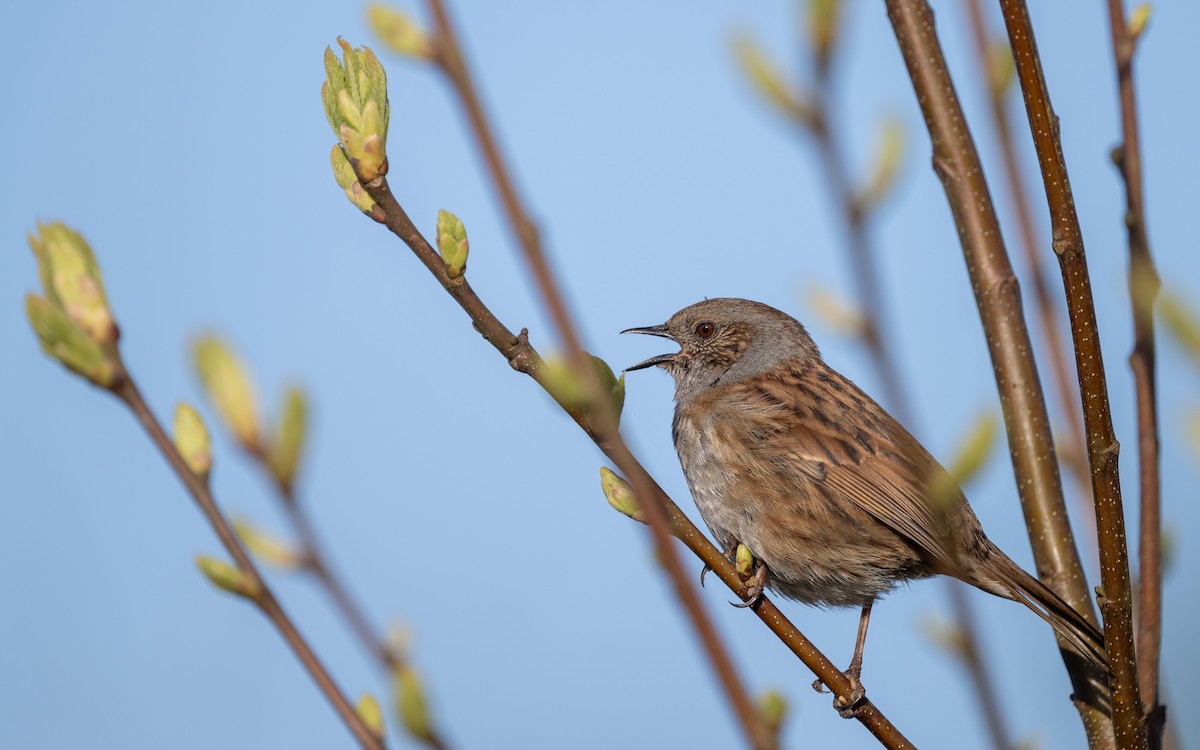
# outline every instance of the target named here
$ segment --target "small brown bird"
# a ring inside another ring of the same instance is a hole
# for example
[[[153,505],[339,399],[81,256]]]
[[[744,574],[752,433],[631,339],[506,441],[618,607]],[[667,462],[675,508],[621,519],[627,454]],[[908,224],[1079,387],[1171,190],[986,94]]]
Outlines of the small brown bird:
[[[702,517],[728,555],[742,543],[760,563],[749,601],[754,602],[765,586],[785,597],[818,606],[863,608],[855,651],[848,673],[861,695],[858,681],[869,614],[874,600],[903,582],[939,574],[949,575],[998,596],[1026,604],[1090,661],[1106,666],[1102,634],[1044,584],[1022,570],[988,539],[960,489],[930,453],[897,421],[854,384],[827,365],[804,327],[791,317],[764,304],[738,299],[709,299],[678,311],[666,324],[623,331],[666,337],[680,344],[680,352],[652,357],[627,370],[659,366],[672,375],[676,386],[673,437],[686,479]]]

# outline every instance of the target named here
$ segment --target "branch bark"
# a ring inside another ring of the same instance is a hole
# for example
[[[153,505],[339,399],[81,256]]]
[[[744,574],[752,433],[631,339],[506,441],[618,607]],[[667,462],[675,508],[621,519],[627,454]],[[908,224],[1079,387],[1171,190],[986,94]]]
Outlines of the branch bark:
[[[1108,5],[1121,109],[1122,141],[1118,163],[1126,187],[1127,209],[1125,217],[1129,247],[1129,283],[1134,324],[1134,345],[1129,360],[1135,379],[1140,489],[1139,565],[1137,651],[1141,697],[1151,719],[1148,728],[1150,746],[1157,747],[1162,744],[1164,709],[1160,704],[1159,687],[1162,617],[1161,524],[1161,506],[1159,432],[1156,387],[1156,348],[1153,308],[1161,283],[1151,254],[1146,225],[1139,134],[1133,74],[1133,59],[1138,40],[1129,30],[1121,0],[1109,0]]]
[[[1139,688],[1132,622],[1132,596],[1118,464],[1119,447],[1112,426],[1107,386],[1083,241],[1060,138],[1058,119],[1052,108],[1025,0],[1000,0],[1041,170],[1050,211],[1054,250],[1058,258],[1067,299],[1083,405],[1096,516],[1104,600],[1101,608],[1112,675],[1113,721],[1118,748],[1146,748],[1147,736]]]
[[[529,343],[527,330],[515,335],[498,320],[472,289],[465,277],[450,279],[440,256],[415,227],[394,196],[384,177],[363,186],[382,209],[388,229],[403,241],[471,319],[473,326],[508,362],[513,369],[531,377],[553,396],[544,379],[543,360]],[[595,428],[588,415],[572,405],[559,403],[564,409],[605,454],[625,472],[630,465],[643,476],[655,502],[663,512],[666,528],[700,558],[733,591],[745,601],[747,593],[745,583],[738,575],[733,565],[696,527],[631,456],[620,454],[618,448]],[[810,670],[838,697],[848,700],[852,688],[846,676],[805,637],[765,596],[751,609]],[[897,749],[914,747],[869,699],[856,717],[885,747]]]
[[[1044,398],[1021,305],[1019,285],[1010,263],[974,141],[969,131],[936,32],[932,10],[925,0],[885,0],[885,5],[930,134],[934,168],[942,182],[956,225],[987,341],[1005,421],[1015,474],[1039,576],[1072,606],[1094,622],[1087,584],[1067,516]],[[1075,701],[1092,747],[1103,746],[1110,728],[1105,709],[1104,675],[1092,668],[1060,639],[1060,650],[1075,691]]]
[[[1059,437],[1059,446],[1065,445],[1060,456],[1076,482],[1090,523],[1094,526],[1094,508],[1090,500],[1091,481],[1086,464],[1086,449],[1081,409],[1076,408],[1079,387],[1074,381],[1068,358],[1069,349],[1062,334],[1062,323],[1044,271],[1040,245],[1032,216],[1031,205],[1018,163],[1005,95],[1007,87],[1000,89],[993,85],[988,35],[982,9],[982,0],[968,0],[968,7],[971,31],[979,65],[988,91],[989,108],[999,143],[1006,183],[1012,201],[1020,243],[1029,273],[1041,333],[1044,338],[1057,398],[1067,421],[1067,434]]]

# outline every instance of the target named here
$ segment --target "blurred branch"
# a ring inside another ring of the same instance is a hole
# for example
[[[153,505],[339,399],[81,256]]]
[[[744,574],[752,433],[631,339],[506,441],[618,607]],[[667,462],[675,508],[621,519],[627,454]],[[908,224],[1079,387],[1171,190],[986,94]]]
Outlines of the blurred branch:
[[[849,253],[863,324],[860,331],[883,388],[885,402],[896,417],[911,429],[914,425],[911,401],[904,385],[892,346],[895,339],[886,329],[887,305],[880,280],[878,264],[868,224],[880,199],[892,184],[901,146],[888,147],[886,133],[878,172],[887,176],[876,180],[878,187],[859,191],[852,183],[844,151],[836,135],[848,130],[836,121],[835,94],[832,60],[840,35],[840,3],[816,0],[810,4],[810,22],[813,28],[811,50],[815,78],[811,103],[813,114],[810,119],[796,121],[812,135],[832,199],[838,206],[845,243]],[[995,749],[1005,750],[1011,747],[997,692],[990,677],[971,603],[958,583],[947,580],[945,586],[963,647],[955,652],[962,660]],[[898,155],[889,158],[889,150]]]
[[[427,5],[434,20],[432,43],[435,61],[446,75],[461,102],[505,213],[544,303],[548,308],[558,335],[566,348],[569,362],[584,385],[593,404],[602,404],[606,398],[593,366],[585,352],[565,300],[554,279],[536,227],[529,217],[501,154],[491,126],[475,88],[454,28],[442,0],[428,0]],[[694,586],[688,579],[674,548],[670,543],[666,515],[649,476],[629,451],[618,432],[616,414],[606,409],[590,410],[594,430],[606,449],[606,453],[630,479],[646,511],[657,556],[700,639],[730,703],[752,746],[762,749],[772,746],[771,735],[758,713],[712,623],[702,606]]]
[[[465,277],[451,279],[439,254],[422,236],[394,197],[385,178],[379,178],[363,186],[384,212],[387,227],[406,244],[470,318],[474,327],[508,362],[513,369],[531,377],[554,397],[554,391],[547,382],[544,361],[529,343],[526,329],[515,335],[501,323],[473,291]],[[596,430],[588,414],[577,406],[559,401],[562,407],[614,463],[632,465],[645,477],[654,501],[663,512],[668,530],[694,553],[733,591],[745,600],[746,587],[733,565],[691,522],[634,459],[617,462],[618,450]],[[847,699],[853,691],[850,681],[764,596],[752,610],[836,696]],[[856,717],[887,748],[909,748],[914,747],[868,699]],[[639,505],[644,510],[647,506],[638,492]]]
[[[1054,250],[1059,260],[1067,300],[1083,404],[1096,514],[1104,598],[1102,608],[1106,644],[1112,671],[1113,719],[1116,740],[1119,748],[1146,748],[1147,740],[1143,709],[1140,697],[1132,620],[1132,602],[1129,565],[1118,465],[1119,445],[1113,431],[1101,348],[1083,241],[1059,134],[1059,123],[1051,104],[1025,0],[1000,0],[1042,173],[1051,219]]]
[[[1020,302],[1019,284],[1010,264],[973,138],[968,130],[937,34],[931,9],[925,0],[885,0],[885,5],[928,128],[933,149],[933,166],[942,182],[956,224],[990,352],[1022,505],[1040,577],[1072,606],[1094,622],[1087,584],[1066,513],[1045,403]],[[1061,653],[1074,688],[1076,703],[1092,746],[1102,745],[1109,730],[1105,709],[1104,676],[1059,640]]]
[[[196,502],[234,562],[239,573],[248,581],[252,595],[245,594],[275,626],[362,747],[371,750],[384,750],[384,741],[370,729],[334,681],[311,647],[297,629],[269,588],[259,570],[238,539],[231,525],[219,509],[206,482],[191,470],[148,406],[118,355],[117,360],[119,376],[112,390],[117,397],[127,404]]]
[[[1149,742],[1152,747],[1160,747],[1165,713],[1159,702],[1159,682],[1162,618],[1162,591],[1161,500],[1156,377],[1156,347],[1154,321],[1154,305],[1161,284],[1150,250],[1146,227],[1139,133],[1133,75],[1133,58],[1145,20],[1136,31],[1126,21],[1122,0],[1109,0],[1108,5],[1121,108],[1122,142],[1118,164],[1126,186],[1127,210],[1125,217],[1129,248],[1129,282],[1134,324],[1134,344],[1129,360],[1134,376],[1136,391],[1140,488],[1140,508],[1137,654],[1141,697],[1151,718],[1148,726]]]
[[[1078,387],[1069,368],[1069,347],[1063,337],[1060,318],[1043,266],[1041,249],[1034,223],[1030,199],[1020,172],[1013,135],[1009,122],[1007,96],[1012,78],[1011,56],[1005,43],[1003,61],[999,60],[987,30],[981,0],[969,0],[967,4],[971,31],[979,65],[988,93],[989,108],[1000,149],[1005,177],[1015,215],[1020,243],[1028,269],[1040,328],[1045,341],[1057,397],[1067,421],[1067,434],[1060,436],[1060,444],[1064,444],[1060,457],[1078,485],[1081,508],[1085,508],[1088,520],[1094,527],[1094,507],[1090,501],[1091,483],[1085,460],[1086,450],[1081,410],[1077,408]],[[1007,75],[998,75],[996,68],[1000,65],[1007,65]]]

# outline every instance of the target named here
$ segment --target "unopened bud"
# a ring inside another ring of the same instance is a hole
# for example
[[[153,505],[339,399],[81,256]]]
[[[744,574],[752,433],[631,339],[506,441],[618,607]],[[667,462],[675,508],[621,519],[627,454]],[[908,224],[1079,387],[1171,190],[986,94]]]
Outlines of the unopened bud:
[[[232,524],[236,534],[250,553],[263,562],[284,570],[296,570],[306,565],[306,558],[301,552],[288,543],[256,526],[246,519],[235,519]]]
[[[624,479],[606,467],[601,467],[600,472],[602,490],[610,506],[631,519],[645,523],[645,517],[638,504],[633,491]]]
[[[211,335],[205,335],[195,342],[193,350],[195,366],[203,387],[225,425],[245,449],[256,453],[260,448],[260,438],[261,434],[257,402],[249,376],[239,359],[220,339]]]
[[[423,685],[419,675],[410,667],[404,666],[396,670],[394,678],[396,709],[407,731],[415,738],[425,740],[432,738],[433,732]]]
[[[284,487],[292,487],[302,459],[306,438],[308,415],[307,403],[303,391],[294,387],[288,389],[285,395],[283,408],[278,427],[272,435],[267,451],[268,465],[277,482]]]
[[[343,62],[339,60],[330,48],[326,48],[325,63],[327,78],[322,87],[322,97],[327,118],[344,151],[346,157],[360,181],[369,182],[387,172],[385,150],[389,117],[389,107],[386,89],[386,73],[371,49],[367,47],[356,49],[339,37],[338,42],[343,52]]]
[[[173,427],[173,442],[178,452],[191,471],[202,479],[207,480],[212,467],[213,460],[210,435],[199,413],[189,404],[179,403],[176,408]]]
[[[26,314],[44,352],[70,370],[101,387],[110,388],[116,381],[117,372],[116,365],[111,356],[73,319],[56,303],[29,293],[26,298]]]
[[[385,220],[385,215],[382,209],[367,192],[360,182],[344,152],[342,146],[340,144],[332,146],[331,157],[331,163],[337,184],[342,188],[349,201],[361,211],[380,223]]]
[[[355,709],[364,724],[376,738],[382,738],[384,734],[384,724],[382,711],[378,702],[373,695],[365,692],[356,703]]]
[[[37,234],[29,234],[28,241],[37,260],[44,293],[47,300],[57,305],[95,341],[102,344],[113,343],[117,337],[117,329],[106,298],[102,277],[92,250],[82,236],[62,223],[39,224]]]
[[[231,564],[205,555],[198,555],[196,559],[197,566],[213,585],[221,589],[248,599],[256,600],[261,592],[259,588],[251,577]]]
[[[436,227],[438,248],[446,266],[448,277],[453,278],[461,277],[464,272],[469,252],[469,244],[464,225],[454,214],[444,210],[439,210]]]
[[[425,60],[431,58],[433,54],[432,46],[426,34],[408,14],[381,4],[369,4],[367,8],[368,23],[379,38],[392,52],[408,57]]]

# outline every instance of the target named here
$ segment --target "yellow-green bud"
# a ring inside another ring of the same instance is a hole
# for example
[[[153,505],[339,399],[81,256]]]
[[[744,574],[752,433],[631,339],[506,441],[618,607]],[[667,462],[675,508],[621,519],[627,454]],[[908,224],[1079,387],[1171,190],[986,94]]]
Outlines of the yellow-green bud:
[[[786,699],[778,691],[770,690],[761,695],[758,700],[758,712],[767,728],[773,735],[777,736],[787,716],[788,706]]]
[[[404,56],[425,60],[432,58],[433,54],[432,45],[424,32],[408,14],[381,4],[369,4],[367,8],[368,23],[379,38],[391,51]]]
[[[358,700],[355,707],[357,713],[371,733],[378,738],[384,737],[384,727],[382,711],[378,702],[372,694],[365,693]]]
[[[331,49],[327,48],[325,55],[326,80],[322,87],[322,97],[327,118],[359,180],[368,183],[387,172],[385,149],[389,117],[389,106],[386,89],[386,73],[370,48],[356,49],[339,37],[338,42],[343,51],[344,62],[339,60]]]
[[[116,365],[108,353],[74,320],[58,304],[30,293],[26,298],[26,313],[44,352],[70,370],[82,376],[98,386],[108,388],[116,382]]]
[[[852,302],[830,288],[819,283],[809,284],[806,295],[808,304],[814,314],[825,326],[842,335],[857,337],[862,337],[866,329],[866,322],[862,311]]]
[[[260,448],[260,429],[257,402],[250,379],[241,362],[225,344],[215,336],[205,334],[194,345],[194,363],[201,382],[222,420],[241,445],[248,450],[256,453]]]
[[[173,427],[175,447],[191,471],[202,479],[207,480],[211,470],[213,461],[210,435],[200,414],[190,405],[180,402],[176,408]]]
[[[278,428],[273,435],[268,450],[267,458],[269,467],[276,480],[284,487],[290,487],[293,483],[302,458],[306,441],[308,408],[305,396],[302,390],[294,387],[288,389],[285,395],[283,409]]]
[[[989,412],[979,416],[972,424],[967,434],[960,443],[957,451],[948,464],[947,472],[936,472],[929,482],[928,495],[932,507],[943,512],[952,507],[957,500],[959,488],[976,475],[987,460],[994,442],[997,429],[997,418]]]
[[[792,92],[775,65],[769,61],[753,39],[745,35],[740,35],[734,38],[734,51],[743,72],[759,94],[786,116],[810,126],[817,122],[817,114],[812,104]]]
[[[464,273],[469,251],[469,244],[464,225],[454,214],[444,210],[439,210],[436,229],[438,249],[446,265],[447,273],[450,278],[457,278]]]
[[[352,204],[376,221],[382,222],[386,219],[383,210],[366,191],[358,179],[345,154],[341,145],[332,146],[331,157],[331,163],[336,181]]]
[[[739,544],[736,549],[734,562],[737,573],[743,578],[749,578],[754,572],[755,559],[751,551],[743,544]]]
[[[580,409],[589,405],[587,388],[567,361],[559,356],[551,356],[545,360],[539,374],[539,380],[550,394],[563,406],[570,409]],[[608,398],[608,405],[619,424],[625,397],[625,386],[624,373],[618,378],[607,363],[600,358],[585,352],[594,369],[602,390]]]
[[[407,731],[415,738],[425,740],[432,738],[433,732],[423,685],[418,674],[411,667],[403,666],[394,672],[394,685],[396,710]]]
[[[262,530],[246,519],[234,519],[232,526],[239,538],[250,553],[263,562],[284,570],[293,570],[303,567],[306,561],[302,553],[286,542]]]
[[[809,0],[808,5],[809,32],[815,58],[820,66],[827,65],[832,55],[832,51],[838,35],[842,6],[841,0]]]
[[[1176,342],[1182,346],[1187,354],[1200,363],[1200,315],[1186,305],[1183,299],[1172,292],[1164,290],[1159,298],[1159,312],[1166,331],[1175,338]]]
[[[1145,30],[1150,19],[1152,10],[1150,3],[1141,3],[1133,8],[1127,27],[1128,33],[1133,40],[1137,40]]]
[[[606,467],[601,467],[600,472],[602,490],[610,506],[627,517],[645,524],[645,517],[638,504],[633,491],[624,479]]]
[[[261,592],[252,578],[231,564],[205,555],[197,555],[196,560],[197,566],[213,585],[228,592],[253,600],[257,599]]]
[[[112,343],[117,339],[118,331],[107,303],[101,274],[92,251],[82,236],[62,223],[38,224],[38,234],[29,234],[28,240],[38,262],[40,276],[46,298],[63,309],[92,339],[101,344]]]
[[[855,199],[858,211],[866,211],[875,206],[888,194],[895,183],[895,179],[905,149],[905,133],[901,120],[890,117],[883,122],[878,139],[876,162],[870,179],[865,187],[861,189]]]
[[[1011,48],[1006,39],[996,39],[988,46],[988,74],[992,96],[997,99],[1002,98],[1015,79],[1015,64]]]

